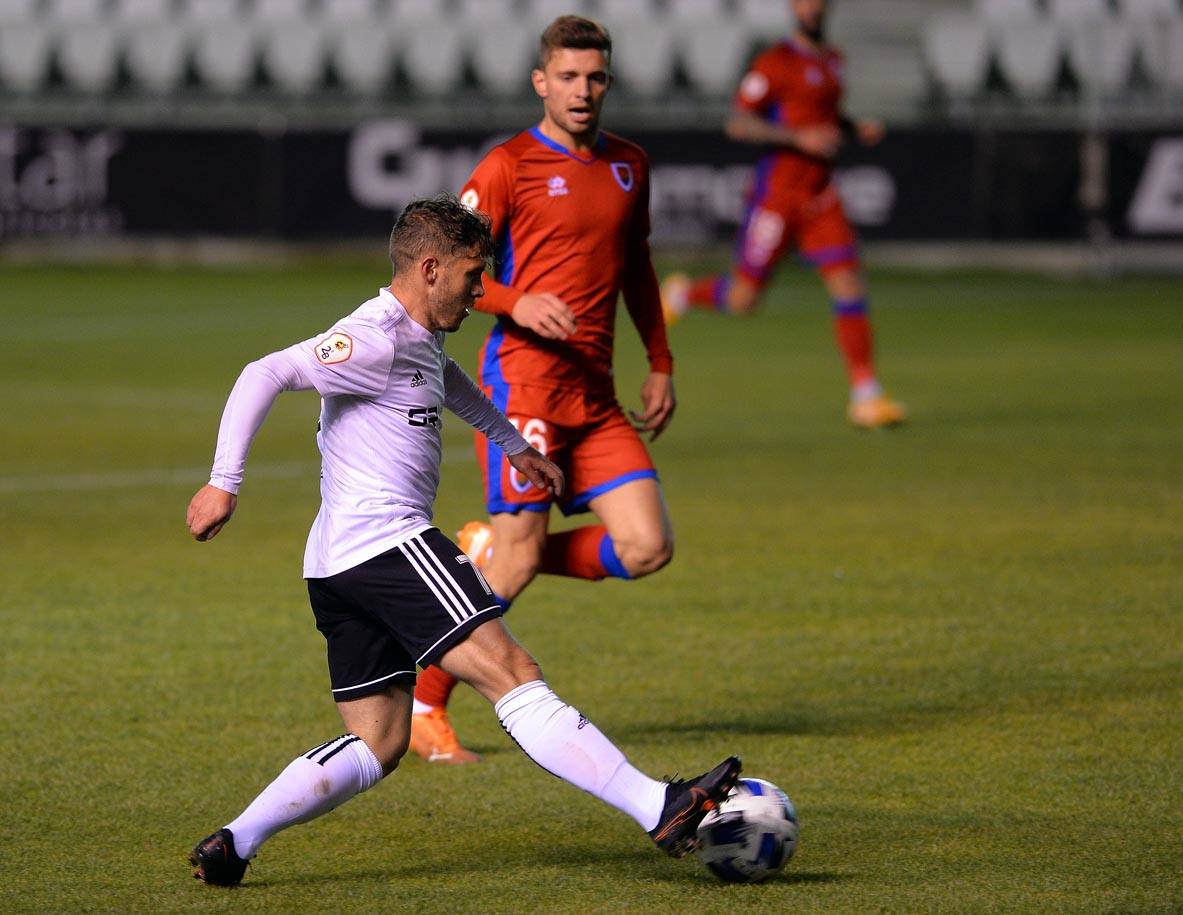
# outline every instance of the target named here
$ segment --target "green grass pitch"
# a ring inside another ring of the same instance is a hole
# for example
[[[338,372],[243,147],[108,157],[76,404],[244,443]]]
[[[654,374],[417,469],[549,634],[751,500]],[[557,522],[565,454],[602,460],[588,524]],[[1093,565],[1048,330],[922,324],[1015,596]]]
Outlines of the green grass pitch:
[[[697,862],[664,859],[629,819],[541,772],[516,750],[472,691],[458,693],[453,716],[485,764],[442,772],[410,757],[391,779],[320,821],[279,834],[262,852],[239,891],[198,885],[183,858],[195,841],[230,818],[297,753],[340,732],[299,572],[304,538],[316,506],[315,395],[284,395],[255,446],[238,515],[213,544],[191,543],[182,524],[189,495],[205,480],[223,399],[245,361],[322,330],[384,282],[382,260],[264,269],[4,268],[0,274],[5,414],[0,446],[0,719],[5,733],[0,800],[0,905],[5,911],[712,912],[1162,912],[1183,910],[1183,302],[1179,283],[1139,279],[1100,284],[997,274],[871,274],[883,377],[915,417],[900,431],[860,434],[843,424],[844,384],[821,291],[812,276],[787,272],[764,314],[742,322],[695,314],[673,329],[680,411],[654,450],[677,530],[677,555],[668,570],[636,584],[540,579],[511,612],[510,627],[541,660],[549,680],[651,774],[694,773],[735,751],[750,773],[783,785],[800,808],[802,845],[783,877],[761,886],[721,886]],[[479,513],[482,499],[465,429],[452,417],[437,522],[447,532]],[[634,333],[624,330],[618,362],[621,399],[635,405],[643,365]],[[487,319],[475,316],[450,345],[471,370]]]

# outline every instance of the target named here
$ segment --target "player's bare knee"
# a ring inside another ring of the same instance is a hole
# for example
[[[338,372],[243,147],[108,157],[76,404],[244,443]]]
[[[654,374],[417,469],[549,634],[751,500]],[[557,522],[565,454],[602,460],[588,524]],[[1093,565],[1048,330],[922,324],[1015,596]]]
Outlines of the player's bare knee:
[[[651,538],[647,538],[623,545],[618,545],[619,558],[632,578],[637,578],[652,574],[665,566],[672,560],[674,548],[672,537],[658,535]]]

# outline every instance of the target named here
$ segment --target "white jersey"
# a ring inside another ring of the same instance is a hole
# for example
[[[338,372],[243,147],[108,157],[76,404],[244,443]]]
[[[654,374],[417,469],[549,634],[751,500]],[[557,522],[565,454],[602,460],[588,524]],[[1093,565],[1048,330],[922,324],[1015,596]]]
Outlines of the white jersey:
[[[431,527],[432,508],[440,477],[442,410],[445,406],[490,438],[509,455],[526,450],[528,443],[443,350],[443,332],[433,333],[416,323],[389,289],[385,289],[323,334],[260,359],[243,369],[224,410],[210,484],[231,493],[238,493],[249,446],[275,399],[282,390],[317,390],[323,399],[317,443],[322,454],[321,507],[309,534],[304,562],[305,578],[322,578],[342,572],[384,552]]]

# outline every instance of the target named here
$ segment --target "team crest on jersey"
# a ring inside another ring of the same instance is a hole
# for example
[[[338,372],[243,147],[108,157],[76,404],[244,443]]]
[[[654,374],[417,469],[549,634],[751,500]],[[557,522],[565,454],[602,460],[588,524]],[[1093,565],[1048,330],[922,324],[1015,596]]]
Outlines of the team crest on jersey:
[[[565,180],[562,176],[556,175],[547,180],[548,192],[549,197],[565,196],[570,192]]]
[[[634,174],[630,163],[620,162],[614,162],[610,164],[611,173],[618,184],[624,191],[629,192],[634,188]]]
[[[352,354],[353,342],[349,335],[339,332],[335,332],[315,344],[314,351],[318,362],[324,365],[333,365],[346,362]]]

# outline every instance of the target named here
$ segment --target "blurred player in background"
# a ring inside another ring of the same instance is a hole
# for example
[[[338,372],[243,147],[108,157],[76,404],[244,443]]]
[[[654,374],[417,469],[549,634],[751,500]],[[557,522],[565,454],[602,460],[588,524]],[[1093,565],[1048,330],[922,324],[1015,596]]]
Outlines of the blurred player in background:
[[[570,494],[557,504],[566,515],[592,511],[602,523],[548,535],[552,498],[515,470],[497,447],[478,434],[476,446],[484,477],[490,524],[472,522],[459,533],[459,543],[479,566],[505,609],[539,572],[593,580],[638,578],[661,569],[673,556],[672,528],[653,463],[638,432],[657,437],[668,425],[675,409],[672,364],[649,247],[649,166],[642,149],[599,129],[600,111],[610,84],[611,38],[600,24],[575,16],[562,16],[545,29],[532,82],[543,103],[542,121],[494,149],[478,164],[460,197],[465,204],[490,216],[497,245],[497,270],[477,308],[498,318],[482,350],[479,378],[484,390],[533,446],[564,469]],[[456,680],[438,668],[428,668],[416,685],[411,747],[428,761],[452,764],[474,762],[480,757],[461,746],[444,710]],[[612,368],[617,300],[621,293],[648,355],[650,371],[641,388],[641,410],[631,424],[616,399]]]
[[[726,133],[734,141],[772,148],[757,165],[736,247],[735,260],[730,274],[692,279],[681,273],[668,276],[661,287],[667,323],[693,308],[748,315],[755,309],[779,260],[792,245],[819,272],[831,298],[837,342],[846,364],[851,388],[848,417],[856,427],[877,428],[903,422],[906,410],[885,395],[874,370],[872,336],[856,240],[833,182],[833,161],[845,132],[866,146],[877,144],[883,137],[883,126],[873,121],[852,122],[842,114],[843,57],[825,38],[826,0],[789,0],[798,27],[790,38],[760,55],[741,82]]]

